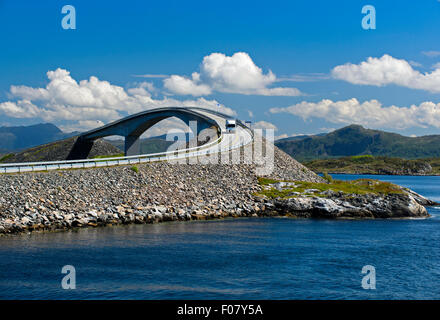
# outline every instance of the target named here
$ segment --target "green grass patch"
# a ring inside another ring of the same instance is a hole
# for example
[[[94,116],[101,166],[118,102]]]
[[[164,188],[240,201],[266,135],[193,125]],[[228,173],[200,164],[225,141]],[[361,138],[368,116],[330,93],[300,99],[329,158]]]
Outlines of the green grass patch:
[[[361,159],[370,159],[375,158],[371,155],[359,155],[355,156],[351,156],[350,158],[354,160]]]
[[[412,174],[416,173],[431,174],[440,174],[440,158],[420,159],[414,159],[410,160],[406,159],[385,157],[381,156],[362,155],[360,156],[354,156],[328,159],[314,160],[302,163],[307,167],[315,172],[345,173],[352,174]],[[428,170],[430,165],[433,170]]]
[[[279,182],[279,180],[276,180],[262,177],[258,177],[259,184],[262,185],[266,185],[273,184]]]
[[[326,172],[323,173],[323,177],[328,183],[332,183],[333,181],[333,177],[329,174]]]
[[[370,179],[359,179],[351,181],[333,180],[329,183],[318,183],[299,181],[288,181],[295,183],[295,186],[290,186],[284,189],[280,190],[273,188],[259,191],[256,195],[263,196],[270,198],[284,198],[297,197],[291,193],[298,192],[304,195],[314,195],[324,197],[324,195],[320,195],[320,193],[329,190],[336,192],[341,192],[345,194],[398,194],[403,193],[401,187],[391,183]],[[280,182],[276,180],[263,178],[259,178],[260,185],[265,186],[278,182]],[[319,192],[309,193],[311,192],[305,193],[306,189],[315,189]]]
[[[124,153],[117,153],[119,154],[107,155],[99,155],[92,158],[94,159],[99,159],[110,158],[123,157],[124,155]]]
[[[130,169],[136,173],[140,172],[139,171],[138,167],[136,166],[132,166]]]
[[[1,157],[0,159],[0,163],[5,161],[9,159],[15,155],[12,153],[11,154],[7,154]]]

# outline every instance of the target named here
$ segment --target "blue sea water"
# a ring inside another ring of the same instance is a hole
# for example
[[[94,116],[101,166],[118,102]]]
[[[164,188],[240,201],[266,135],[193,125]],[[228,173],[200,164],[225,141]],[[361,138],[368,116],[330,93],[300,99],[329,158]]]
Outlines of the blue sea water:
[[[440,295],[440,208],[428,208],[433,218],[418,220],[364,220],[340,221],[279,218],[250,218],[197,222],[181,222],[150,225],[136,225],[101,228],[56,233],[23,235],[0,238],[0,299],[438,299]],[[371,176],[374,178],[394,182],[408,187],[432,199],[440,201],[440,177]],[[62,275],[61,270],[64,265],[73,265],[76,270],[76,290],[64,290],[61,286]],[[367,264],[376,268],[376,290],[366,290],[361,287],[362,269]],[[333,175],[339,179],[354,179],[360,176],[348,175]]]

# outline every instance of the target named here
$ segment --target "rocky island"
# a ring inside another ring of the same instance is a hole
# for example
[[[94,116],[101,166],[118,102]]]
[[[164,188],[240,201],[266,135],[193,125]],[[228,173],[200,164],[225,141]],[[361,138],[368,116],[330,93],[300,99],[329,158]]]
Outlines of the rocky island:
[[[303,218],[407,218],[428,216],[425,206],[435,203],[407,189],[388,183],[364,179],[351,182],[334,181],[320,177],[274,146],[274,168],[269,177],[257,177],[254,164],[227,165],[223,164],[181,164],[162,162],[131,166],[124,166],[0,175],[0,235],[34,231],[50,231],[133,223],[141,224],[174,221],[202,220],[229,217],[285,216]]]
[[[364,155],[355,156],[327,159],[318,159],[304,162],[303,164],[315,172],[325,172],[337,174],[364,174],[387,175],[412,175],[416,176],[439,175],[440,173],[440,158],[418,159],[411,159],[393,158],[380,156]]]
[[[360,179],[352,181],[330,181],[326,183],[311,183],[296,181],[274,181],[260,178],[260,183],[264,188],[257,194],[266,199],[271,199],[270,207],[275,214],[306,218],[406,218],[425,217],[429,216],[424,206],[430,206],[436,203],[408,189],[390,183],[369,179]]]

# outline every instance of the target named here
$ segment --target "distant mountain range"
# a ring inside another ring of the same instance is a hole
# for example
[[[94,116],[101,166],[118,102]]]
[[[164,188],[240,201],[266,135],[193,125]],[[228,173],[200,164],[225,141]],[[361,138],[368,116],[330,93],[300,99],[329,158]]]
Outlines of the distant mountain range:
[[[409,137],[383,131],[366,129],[358,125],[351,125],[326,134],[296,136],[278,140],[274,143],[280,148],[300,161],[305,161],[317,159],[326,159],[349,156],[368,155],[394,157],[407,159],[430,158],[440,157],[440,135],[434,135],[418,137]],[[65,133],[53,124],[47,123],[28,126],[0,127],[0,154],[14,153],[32,147],[75,136],[79,132]],[[165,151],[174,142],[166,141],[166,136],[159,136],[141,140],[141,153],[152,153]],[[123,151],[123,140],[106,140]]]
[[[318,133],[320,134],[308,135],[298,135],[285,138],[279,139],[275,142],[282,142],[293,141],[297,141],[312,137],[323,136],[327,135],[325,134],[327,133]]]
[[[72,137],[79,134],[79,132],[65,133],[56,126],[50,123],[27,126],[5,127],[0,127],[0,155],[3,155],[11,153],[18,153],[23,150],[44,144]],[[153,153],[166,151],[173,142],[171,141],[166,141],[166,137],[164,134],[163,136],[141,139],[141,153]],[[124,150],[124,139],[119,140],[105,140],[122,151]]]
[[[277,140],[275,144],[281,149],[295,158],[300,161],[304,161],[316,159],[323,159],[348,156],[365,155],[395,157],[407,159],[427,158],[440,157],[440,135],[433,135],[417,137],[409,137],[383,131],[367,129],[358,125],[351,125],[323,135],[295,137]]]
[[[28,126],[4,127],[0,127],[0,153],[7,153],[21,150],[43,144],[70,137],[78,134],[77,132],[69,133],[64,133],[56,126],[47,122],[46,124],[40,124]]]

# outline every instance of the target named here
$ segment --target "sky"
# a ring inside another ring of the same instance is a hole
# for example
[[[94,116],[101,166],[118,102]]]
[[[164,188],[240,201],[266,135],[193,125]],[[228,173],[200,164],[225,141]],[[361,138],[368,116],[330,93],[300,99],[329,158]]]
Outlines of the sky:
[[[277,137],[326,132],[355,123],[365,127],[412,135],[440,134],[440,0],[404,1],[383,0],[377,1],[338,0],[332,1],[181,1],[64,1],[48,0],[42,1],[0,0],[0,125],[11,126],[51,122],[65,131],[87,130],[134,113],[161,106],[199,106],[221,110],[243,120],[250,120],[257,126],[275,129]],[[66,4],[75,8],[75,29],[63,29],[62,22],[70,12],[61,13]],[[361,13],[366,4],[375,8],[375,29],[363,29],[362,22],[372,12]],[[159,127],[179,126],[175,121],[165,121]]]

